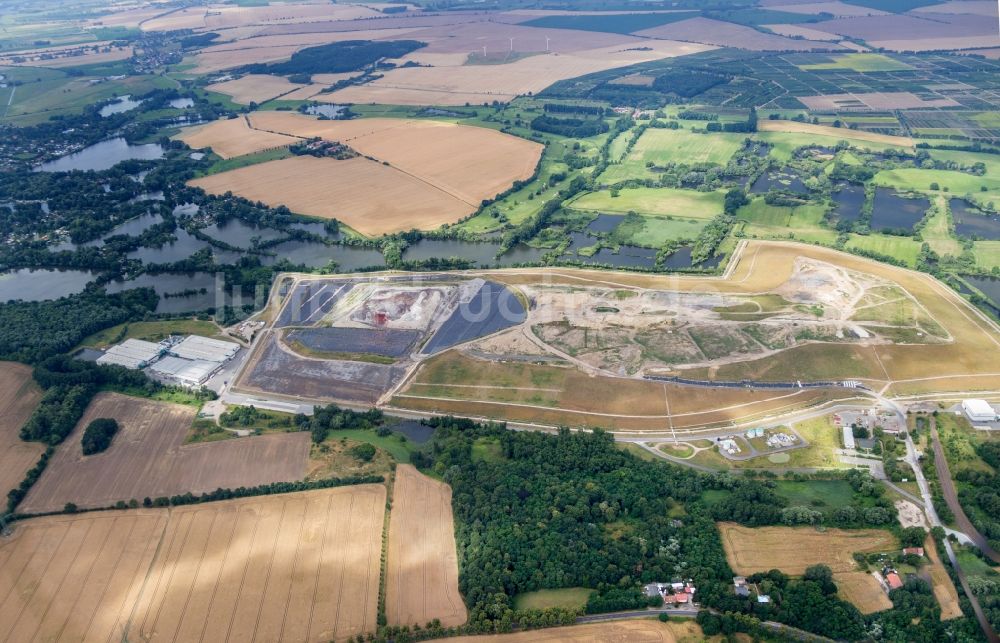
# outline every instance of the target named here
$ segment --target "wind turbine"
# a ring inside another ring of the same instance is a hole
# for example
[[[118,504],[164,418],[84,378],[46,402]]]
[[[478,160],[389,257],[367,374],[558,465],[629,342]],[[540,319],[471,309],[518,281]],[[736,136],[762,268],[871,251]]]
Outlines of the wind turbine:
[[[514,39],[512,36],[510,39],[510,52],[513,52],[513,43]]]
[[[548,36],[545,37],[546,45],[545,51],[548,52],[550,51],[550,45],[549,47],[550,39]]]

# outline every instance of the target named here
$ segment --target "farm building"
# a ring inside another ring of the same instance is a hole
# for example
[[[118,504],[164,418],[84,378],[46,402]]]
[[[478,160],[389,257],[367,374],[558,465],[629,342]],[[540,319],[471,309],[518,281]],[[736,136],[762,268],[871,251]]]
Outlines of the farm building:
[[[170,355],[189,360],[202,360],[212,362],[224,362],[232,358],[238,351],[240,347],[236,343],[192,335],[186,337],[169,348]]]
[[[967,399],[962,402],[962,408],[971,422],[993,422],[997,420],[997,412],[987,401],[980,399]]]
[[[897,589],[903,587],[903,583],[900,577],[897,573],[893,571],[886,574],[885,577],[887,583],[890,590]]]
[[[131,369],[139,369],[144,368],[156,360],[165,352],[165,348],[161,344],[130,338],[119,344],[111,347],[100,357],[95,361],[100,365],[118,365]]]
[[[169,381],[183,386],[192,387],[200,386],[206,381],[222,366],[222,362],[186,359],[174,356],[169,354],[153,364],[149,367],[150,371]]]

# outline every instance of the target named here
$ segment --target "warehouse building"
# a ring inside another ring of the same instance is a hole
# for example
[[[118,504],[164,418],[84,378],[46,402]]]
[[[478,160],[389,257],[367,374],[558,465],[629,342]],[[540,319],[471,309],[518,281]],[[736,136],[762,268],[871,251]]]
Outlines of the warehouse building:
[[[221,363],[229,360],[238,352],[240,347],[236,343],[192,335],[186,337],[179,342],[170,346],[169,353],[177,357],[190,360],[201,360]]]
[[[102,355],[96,359],[96,363],[103,365],[118,365],[131,369],[142,369],[156,361],[165,351],[165,347],[161,344],[130,338],[121,343],[111,347]]]
[[[996,410],[987,401],[980,399],[967,399],[962,402],[962,409],[970,421],[975,422],[995,422],[998,417]]]
[[[148,370],[165,380],[182,386],[191,387],[201,386],[216,372],[222,367],[223,363],[203,360],[193,360],[167,355],[150,366]]]

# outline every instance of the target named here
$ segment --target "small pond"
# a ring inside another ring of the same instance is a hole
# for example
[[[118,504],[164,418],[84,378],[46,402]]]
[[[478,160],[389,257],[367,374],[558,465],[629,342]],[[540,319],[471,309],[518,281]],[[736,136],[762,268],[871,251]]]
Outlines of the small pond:
[[[682,246],[673,253],[665,258],[663,266],[667,269],[684,269],[693,267],[700,268],[714,268],[718,267],[725,255],[720,255],[714,256],[696,265],[692,264],[692,247],[688,246]]]
[[[405,436],[408,440],[417,444],[424,444],[432,438],[434,433],[434,428],[423,424],[416,420],[403,419],[391,427],[392,432]]]
[[[108,283],[106,289],[110,294],[136,288],[152,288],[161,296],[155,312],[159,314],[173,314],[195,312],[219,307],[232,302],[229,296],[217,298],[216,293],[217,284],[215,275],[206,272],[192,273],[143,274],[129,281],[116,280]],[[183,296],[168,296],[191,291],[199,292]]]
[[[155,160],[163,157],[164,151],[160,145],[156,144],[131,145],[124,138],[119,137],[97,143],[77,152],[64,156],[36,167],[35,171],[54,172],[66,172],[74,170],[89,171],[100,171],[108,169],[120,162],[127,160]]]
[[[924,199],[909,199],[901,196],[891,189],[881,187],[876,189],[873,205],[872,218],[870,228],[875,231],[886,229],[897,229],[912,230],[913,226],[923,218],[930,204]]]
[[[145,264],[169,264],[186,259],[199,250],[212,247],[209,243],[196,238],[181,228],[177,228],[173,234],[178,240],[170,243],[166,243],[159,248],[153,248],[143,247],[127,254],[127,258],[140,260]],[[213,248],[212,251],[217,263],[236,263],[240,258],[242,253]]]
[[[963,278],[989,298],[994,306],[1000,308],[1000,278],[992,277],[968,276],[963,275]]]
[[[801,179],[795,174],[779,172],[764,172],[753,184],[750,190],[751,193],[765,193],[773,189],[779,191],[790,192],[800,194],[805,194],[810,192]]]
[[[840,185],[840,189],[831,195],[836,205],[834,210],[836,218],[840,221],[855,221],[860,218],[862,208],[865,202],[865,192],[864,187],[850,184]]]
[[[1000,215],[988,215],[971,206],[965,201],[961,199],[951,199],[950,204],[956,235],[964,237],[975,237],[992,240],[1000,240]]]
[[[385,260],[382,254],[376,249],[355,246],[333,245],[328,246],[322,243],[296,240],[290,240],[266,249],[270,253],[276,253],[277,256],[260,256],[263,265],[271,265],[283,257],[296,265],[302,264],[311,268],[319,268],[327,265],[331,260],[337,262],[339,272],[351,272],[359,269],[385,265]]]
[[[322,116],[332,119],[339,119],[348,107],[345,105],[323,104],[321,105],[313,105],[306,108],[306,113],[313,115]]]
[[[247,249],[253,247],[253,239],[256,238],[263,242],[270,241],[287,236],[280,231],[272,228],[256,227],[245,223],[237,219],[231,219],[223,223],[210,225],[200,231],[205,235],[223,242],[233,247]]]
[[[170,101],[169,104],[172,108],[181,109],[192,107],[194,103],[193,99],[189,98],[178,98]]]
[[[13,300],[34,301],[41,301],[55,299],[84,291],[85,285],[97,278],[97,273],[90,271],[23,268],[0,273],[0,303]]]
[[[611,233],[625,218],[625,215],[617,215],[599,214],[597,218],[590,222],[587,227],[587,231],[593,234]]]
[[[127,112],[139,106],[143,102],[130,99],[130,95],[126,95],[121,97],[115,102],[107,104],[99,110],[100,117],[107,117],[116,114]]]

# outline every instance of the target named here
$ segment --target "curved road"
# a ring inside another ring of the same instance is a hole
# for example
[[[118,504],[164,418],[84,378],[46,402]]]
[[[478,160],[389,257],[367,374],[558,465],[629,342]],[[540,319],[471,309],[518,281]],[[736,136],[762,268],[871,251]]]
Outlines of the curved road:
[[[954,515],[960,531],[964,532],[987,557],[996,563],[1000,563],[1000,554],[990,546],[987,540],[970,521],[959,502],[956,489],[950,473],[948,463],[941,444],[936,426],[936,418],[930,417],[930,425],[936,471],[946,503]]]

